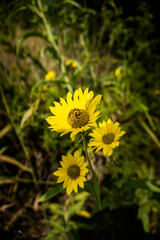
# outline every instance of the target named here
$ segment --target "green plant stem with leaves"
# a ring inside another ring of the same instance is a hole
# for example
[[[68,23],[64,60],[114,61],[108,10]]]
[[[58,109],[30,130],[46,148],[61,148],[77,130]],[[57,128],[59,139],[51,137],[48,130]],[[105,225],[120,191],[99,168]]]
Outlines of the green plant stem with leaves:
[[[91,183],[89,180],[87,183],[89,191],[93,194],[96,200],[99,210],[103,209],[101,207],[100,191],[98,184],[98,183],[95,172],[93,169],[89,155],[87,149],[87,144],[85,136],[85,133],[82,133],[82,136],[83,148],[85,152],[86,157],[89,165],[90,170],[93,176],[92,180],[91,178]]]
[[[88,154],[87,148],[87,144],[86,140],[85,135],[86,134],[82,133],[82,138],[83,146],[86,156],[87,160],[89,164],[90,171],[91,171],[94,178],[96,177],[94,170],[93,170],[89,155]]]
[[[64,74],[64,79],[67,87],[70,92],[72,93],[73,91],[73,89],[70,83],[70,81],[68,77],[67,75],[66,77],[65,70],[64,61],[65,57],[61,54],[59,52],[58,47],[55,41],[49,24],[44,13],[42,4],[41,0],[37,0],[38,5],[39,9],[38,10],[35,6],[35,11],[37,14],[42,20],[44,24],[46,31],[46,32],[48,36],[48,40],[52,46],[52,47],[54,50],[55,51],[60,63],[60,69],[63,76]]]

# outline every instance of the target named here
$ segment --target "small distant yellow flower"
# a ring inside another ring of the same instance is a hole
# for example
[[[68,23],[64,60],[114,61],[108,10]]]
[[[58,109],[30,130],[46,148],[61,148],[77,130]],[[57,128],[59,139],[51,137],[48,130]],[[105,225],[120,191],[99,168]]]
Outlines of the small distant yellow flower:
[[[96,126],[96,121],[99,117],[100,111],[96,111],[96,109],[99,104],[101,100],[102,95],[99,95],[94,98],[93,99],[94,95],[93,91],[88,92],[88,88],[86,88],[83,94],[81,87],[79,89],[75,91],[73,95],[69,92],[68,91],[67,97],[67,101],[66,101],[62,98],[60,98],[60,103],[56,102],[54,102],[55,106],[54,107],[50,107],[50,109],[53,115],[46,118],[46,121],[52,126],[48,127],[53,129],[50,131],[55,131],[61,133],[60,137],[61,136],[62,136],[70,132],[71,132],[70,136],[73,142],[74,139],[75,141],[75,136],[80,132],[86,131],[92,126]]]
[[[47,80],[51,80],[55,79],[56,75],[57,74],[53,71],[49,71],[45,76],[46,81]]]
[[[71,59],[67,59],[65,63],[66,65],[67,66],[71,66],[69,67],[76,68],[77,67],[77,63],[75,62]]]
[[[121,67],[118,67],[115,71],[115,75],[117,78],[120,74],[121,72]]]
[[[59,176],[58,177],[57,183],[61,183],[64,182],[63,184],[63,188],[67,188],[66,191],[69,196],[73,190],[77,193],[78,191],[78,185],[82,188],[84,188],[84,182],[88,180],[85,177],[86,173],[89,171],[87,167],[86,169],[87,163],[88,162],[84,162],[84,156],[80,156],[78,151],[77,150],[74,154],[74,155],[69,154],[66,156],[63,155],[62,157],[62,161],[60,163],[62,167],[58,168],[58,170],[53,173],[55,176]]]
[[[80,216],[82,216],[86,218],[90,218],[91,216],[91,215],[88,211],[82,210],[78,211],[75,213]]]
[[[118,141],[121,136],[125,134],[125,131],[121,131],[121,129],[118,122],[114,123],[110,120],[109,118],[107,122],[103,121],[104,122],[99,123],[99,127],[95,128],[89,135],[93,137],[88,145],[93,147],[93,149],[96,149],[96,152],[102,149],[103,149],[103,154],[110,156],[112,153],[114,148],[118,146],[119,146],[119,141]]]

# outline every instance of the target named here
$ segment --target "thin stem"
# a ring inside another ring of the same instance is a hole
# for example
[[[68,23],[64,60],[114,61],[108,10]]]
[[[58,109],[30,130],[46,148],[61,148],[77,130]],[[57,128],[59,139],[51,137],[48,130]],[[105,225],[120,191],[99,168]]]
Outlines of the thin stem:
[[[41,0],[36,1],[38,2],[38,6],[39,6],[40,11],[41,12],[37,11],[38,14],[42,19],[46,29],[48,36],[50,42],[57,53],[58,56],[58,49],[53,37],[51,30],[46,18],[44,13],[43,12],[43,7],[41,1]]]
[[[38,184],[47,185],[53,185],[53,186],[57,184],[56,182],[50,181],[46,181],[38,180]],[[19,178],[15,178],[15,180],[20,182],[27,183],[31,183],[34,181],[31,179],[27,179]]]
[[[10,177],[10,178],[3,180],[3,179],[1,180],[0,178],[0,185],[5,184],[9,184],[13,183],[20,182],[28,184],[28,183],[32,183],[34,182],[33,179],[25,179],[27,178],[23,179],[25,178]],[[47,181],[39,180],[37,181],[39,185],[49,185],[53,186],[57,185],[57,182],[51,181]]]
[[[86,156],[87,160],[89,164],[89,166],[93,176],[94,178],[96,176],[94,170],[93,170],[89,155],[88,156],[87,145],[85,135],[83,132],[82,135],[83,146]]]

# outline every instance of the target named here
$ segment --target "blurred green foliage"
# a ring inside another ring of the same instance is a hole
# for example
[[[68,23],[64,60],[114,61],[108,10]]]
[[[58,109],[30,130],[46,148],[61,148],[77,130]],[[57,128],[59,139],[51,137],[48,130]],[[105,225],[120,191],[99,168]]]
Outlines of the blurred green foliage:
[[[65,98],[68,91],[72,92],[80,86],[85,90],[86,86],[96,94],[102,94],[103,98],[100,107],[102,111],[100,121],[105,120],[109,117],[114,121],[119,121],[126,132],[121,141],[120,147],[115,150],[111,158],[107,158],[101,153],[96,154],[90,151],[90,155],[97,174],[101,191],[102,211],[107,208],[111,210],[125,206],[138,206],[137,218],[141,220],[145,232],[155,232],[158,227],[158,221],[160,217],[160,178],[159,147],[160,123],[159,119],[160,113],[160,88],[159,84],[160,72],[160,57],[157,50],[159,40],[154,36],[155,28],[153,21],[154,17],[148,4],[143,2],[138,6],[136,14],[124,17],[123,12],[123,7],[118,7],[113,0],[101,6],[100,12],[72,0],[56,1],[42,0],[18,1],[14,0],[6,4],[3,0],[0,9],[0,89],[1,93],[0,100],[0,162],[1,206],[15,202],[13,213],[18,209],[19,203],[25,198],[23,206],[32,199],[32,206],[37,194],[42,194],[56,183],[56,179],[52,176],[52,172],[58,167],[62,154],[72,153],[77,148],[83,149],[77,140],[75,144],[66,136],[60,138],[58,133],[49,132],[45,117],[50,116],[49,109],[53,101],[59,101],[60,96]],[[88,210],[92,216],[99,211],[92,196],[88,197],[88,193],[82,192],[67,200],[64,193],[43,204],[48,216],[47,224],[52,227],[45,239],[73,239],[78,239],[78,227],[91,227],[77,221],[72,218],[75,214],[89,206]],[[45,80],[45,74],[50,71],[56,72],[56,78],[51,80]],[[71,58],[78,65],[74,68],[65,66],[65,61]],[[3,227],[7,230],[11,228],[9,216],[4,221]]]

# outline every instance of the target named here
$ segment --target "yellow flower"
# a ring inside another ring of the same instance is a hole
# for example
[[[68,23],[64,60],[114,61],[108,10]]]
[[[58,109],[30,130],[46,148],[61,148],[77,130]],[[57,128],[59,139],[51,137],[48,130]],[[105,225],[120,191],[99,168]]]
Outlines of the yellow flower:
[[[68,65],[68,67],[71,66],[69,67],[76,68],[77,67],[77,63],[75,62],[71,59],[67,59],[65,63],[67,67]]]
[[[99,123],[99,127],[95,128],[89,135],[93,137],[88,145],[93,147],[93,149],[96,149],[96,152],[102,149],[103,149],[103,154],[110,156],[112,153],[114,148],[118,146],[119,146],[119,141],[118,141],[121,136],[125,134],[125,131],[121,131],[121,129],[118,122],[114,123],[110,120],[109,118],[107,122],[103,121],[102,123]]]
[[[121,67],[117,67],[119,68],[116,68],[115,72],[115,76],[118,77],[120,75],[121,71]]]
[[[56,73],[54,71],[50,71],[45,75],[45,79],[48,80],[52,80],[56,77]]]
[[[79,89],[75,91],[73,95],[69,92],[68,91],[67,97],[67,101],[66,101],[62,98],[60,98],[60,103],[56,102],[54,102],[55,106],[54,107],[50,107],[50,109],[53,115],[46,118],[46,121],[52,126],[48,127],[53,129],[50,131],[55,131],[61,133],[60,137],[61,136],[62,136],[70,132],[71,132],[70,136],[73,142],[74,139],[75,141],[75,136],[80,132],[86,131],[92,126],[96,126],[96,121],[99,117],[100,111],[96,111],[96,109],[100,102],[102,96],[100,95],[99,95],[94,98],[93,99],[94,95],[93,91],[88,92],[88,88],[86,88],[83,94],[81,87]]]
[[[87,181],[85,177],[86,174],[89,170],[86,168],[87,164],[88,163],[84,162],[84,156],[80,156],[78,151],[77,150],[74,154],[74,155],[69,154],[66,156],[63,155],[62,157],[62,161],[60,163],[62,167],[58,168],[58,170],[53,173],[55,176],[59,176],[58,177],[57,183],[61,183],[64,182],[63,184],[63,188],[67,188],[66,191],[69,196],[73,190],[77,193],[78,191],[78,185],[82,188],[84,188],[84,182]]]

